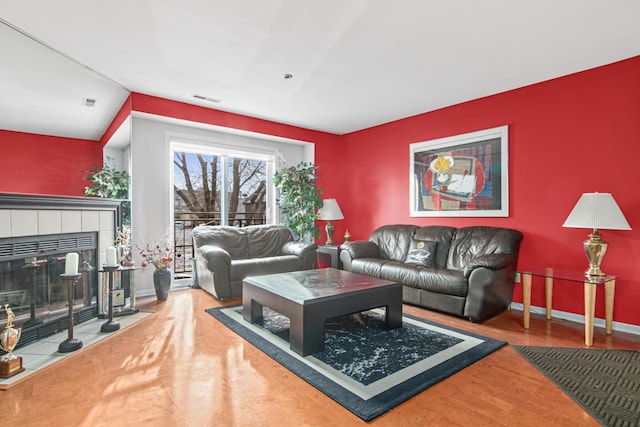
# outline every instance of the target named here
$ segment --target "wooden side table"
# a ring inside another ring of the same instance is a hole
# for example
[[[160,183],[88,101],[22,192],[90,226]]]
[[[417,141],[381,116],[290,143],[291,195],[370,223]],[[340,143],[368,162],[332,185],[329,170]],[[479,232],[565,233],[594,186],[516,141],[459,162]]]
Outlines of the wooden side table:
[[[604,285],[605,295],[605,327],[606,334],[612,334],[612,328],[614,296],[616,279],[622,276],[608,275],[601,277],[588,277],[582,272],[549,268],[540,268],[531,270],[519,271],[522,277],[523,295],[523,313],[524,317],[523,321],[525,329],[529,329],[530,319],[531,283],[533,276],[541,277],[545,278],[546,319],[551,320],[553,284],[554,279],[583,283],[584,287],[585,315],[585,345],[590,347],[593,343],[593,328],[595,308],[596,287],[599,285]]]
[[[334,245],[330,245],[322,244],[318,245],[317,252],[318,260],[326,264],[330,265],[330,267],[338,269],[343,269],[342,263],[340,260],[340,247],[341,243],[337,243]]]

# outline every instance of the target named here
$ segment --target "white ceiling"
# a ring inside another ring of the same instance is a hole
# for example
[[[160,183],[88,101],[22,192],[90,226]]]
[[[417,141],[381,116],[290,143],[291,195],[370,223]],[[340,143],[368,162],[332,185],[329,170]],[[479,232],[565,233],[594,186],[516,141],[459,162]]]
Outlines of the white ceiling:
[[[342,134],[640,55],[640,0],[541,0],[528,2],[509,0],[89,0],[0,0],[0,129],[96,140],[100,138],[130,92],[137,92],[324,131]],[[218,104],[195,100],[193,94],[222,99]],[[81,106],[84,97],[97,99],[93,108]],[[282,78],[288,72],[293,79]]]

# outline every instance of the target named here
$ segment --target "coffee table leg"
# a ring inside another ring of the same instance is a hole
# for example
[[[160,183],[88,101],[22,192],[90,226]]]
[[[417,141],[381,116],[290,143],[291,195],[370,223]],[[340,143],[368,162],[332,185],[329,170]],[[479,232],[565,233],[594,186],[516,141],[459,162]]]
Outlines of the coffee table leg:
[[[396,301],[387,305],[385,312],[385,326],[387,330],[392,329],[398,328],[402,327],[402,302],[400,298],[400,302]]]
[[[263,323],[263,306],[259,303],[253,299],[249,298],[243,298],[243,318],[248,321],[252,323]]]
[[[325,336],[324,324],[326,319],[318,313],[306,312],[301,310],[290,317],[290,333],[289,340],[291,349],[302,356],[305,356],[319,352],[324,349],[324,334]]]

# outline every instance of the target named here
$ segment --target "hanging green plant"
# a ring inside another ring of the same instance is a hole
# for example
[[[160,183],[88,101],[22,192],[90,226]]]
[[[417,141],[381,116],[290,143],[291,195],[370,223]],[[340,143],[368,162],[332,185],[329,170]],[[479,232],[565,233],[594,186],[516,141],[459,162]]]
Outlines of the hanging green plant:
[[[302,240],[320,237],[319,229],[316,223],[317,211],[322,205],[321,194],[322,190],[316,187],[317,172],[318,167],[311,163],[302,162],[295,166],[284,168],[274,174],[273,181],[274,185],[280,190],[280,195],[277,201],[285,218],[285,223],[293,232],[297,240]]]
[[[88,197],[96,197],[116,199],[122,199],[126,200],[122,203],[123,225],[130,226],[130,202],[128,201],[129,193],[129,186],[130,178],[128,172],[117,170],[114,165],[114,160],[108,156],[103,166],[95,166],[90,170],[85,171],[88,175],[84,178],[92,184],[84,188],[84,195]]]

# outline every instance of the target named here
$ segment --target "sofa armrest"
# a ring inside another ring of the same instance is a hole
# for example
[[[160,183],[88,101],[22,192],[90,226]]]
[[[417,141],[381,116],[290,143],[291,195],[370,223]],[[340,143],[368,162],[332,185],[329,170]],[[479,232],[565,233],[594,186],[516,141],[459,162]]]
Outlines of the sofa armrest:
[[[352,259],[363,258],[380,258],[379,248],[374,242],[361,240],[359,241],[355,241],[343,243],[341,246],[341,251],[346,251],[350,255]]]
[[[380,254],[378,246],[371,241],[359,240],[357,241],[347,242],[342,244],[340,248],[340,259],[343,265],[343,269],[347,271],[352,271],[352,261],[359,258],[380,258]]]
[[[228,252],[219,247],[211,245],[203,245],[196,248],[195,253],[195,264],[197,281],[197,285],[210,293],[220,300],[225,301],[233,296],[231,285],[231,257]]]
[[[295,255],[303,259],[305,255],[310,252],[314,252],[317,250],[317,246],[315,243],[301,242],[288,242],[283,245],[282,251],[283,255]]]
[[[219,247],[211,245],[204,245],[197,248],[197,250],[202,257],[207,260],[207,263],[209,267],[220,263],[225,264],[230,268],[231,264],[231,257],[229,253],[223,249]]]
[[[504,254],[488,254],[486,255],[482,255],[475,258],[465,266],[463,272],[465,277],[469,277],[474,269],[482,267],[492,270],[498,270],[513,265],[515,260],[512,255]]]
[[[317,255],[316,254],[317,246],[315,243],[305,242],[288,242],[283,245],[282,251],[283,255],[294,255],[299,257],[302,261],[302,270],[309,270],[315,268]]]
[[[467,298],[464,310],[464,316],[475,322],[481,321],[507,307],[511,304],[514,286],[514,274],[515,266],[509,264],[504,265],[500,268],[492,269],[484,267],[478,267],[473,270],[468,279],[469,283]]]

